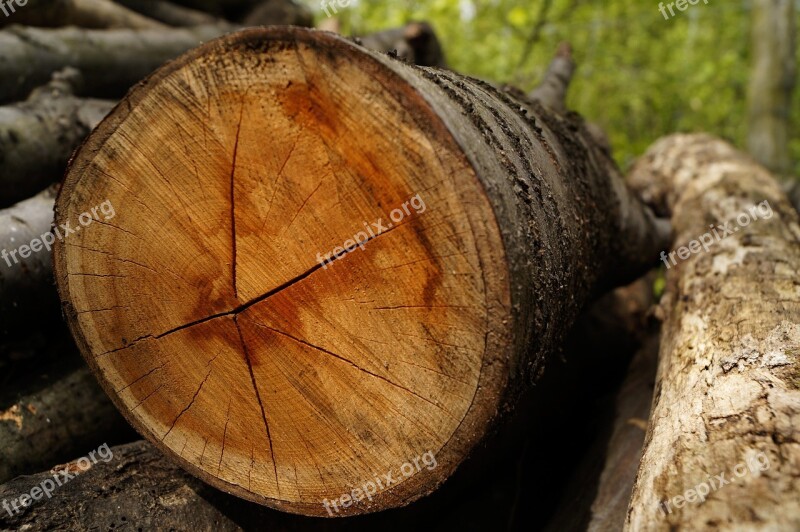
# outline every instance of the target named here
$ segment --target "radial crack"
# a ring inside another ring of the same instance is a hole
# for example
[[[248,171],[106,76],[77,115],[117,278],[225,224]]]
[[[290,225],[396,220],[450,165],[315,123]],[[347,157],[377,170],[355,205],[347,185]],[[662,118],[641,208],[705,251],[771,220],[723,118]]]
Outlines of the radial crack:
[[[278,477],[277,468],[269,425],[267,419],[264,406],[257,384],[254,373],[249,351],[243,337],[243,335],[236,316],[235,315],[234,320],[245,356],[246,361],[253,388],[260,408],[265,429],[269,444],[270,452],[272,460],[278,496],[280,496],[280,485]]]

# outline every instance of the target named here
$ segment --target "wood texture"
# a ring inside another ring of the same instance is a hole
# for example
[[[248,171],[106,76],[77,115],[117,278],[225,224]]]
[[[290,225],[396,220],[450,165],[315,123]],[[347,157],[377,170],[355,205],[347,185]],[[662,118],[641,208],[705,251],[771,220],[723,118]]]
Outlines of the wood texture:
[[[119,213],[114,220],[56,248],[56,275],[67,318],[84,355],[115,402],[137,429],[199,477],[231,493],[286,511],[328,516],[324,504],[383,474],[398,476],[402,465],[430,452],[437,466],[419,469],[357,504],[341,506],[338,515],[362,513],[405,504],[429,492],[449,476],[543,366],[587,298],[598,289],[636,276],[656,255],[663,227],[628,192],[610,160],[593,145],[578,116],[559,118],[542,107],[449,72],[418,68],[367,50],[331,34],[291,28],[247,30],[196,49],[145,81],[102,123],[76,156],[57,204],[57,220],[71,219],[87,205],[112,200]],[[395,211],[412,198],[417,206],[398,220]],[[369,223],[383,220],[373,234],[356,237]],[[338,257],[326,265],[317,261],[338,248]]]
[[[723,141],[704,135],[676,135],[658,141],[633,168],[630,181],[657,205],[672,215],[676,250],[709,232],[715,243],[668,269],[666,292],[661,304],[664,316],[658,378],[645,448],[630,506],[627,530],[797,530],[800,526],[800,302],[800,228],[797,215],[778,184],[767,171]],[[728,223],[727,230],[711,228]],[[713,231],[726,237],[717,240]]]

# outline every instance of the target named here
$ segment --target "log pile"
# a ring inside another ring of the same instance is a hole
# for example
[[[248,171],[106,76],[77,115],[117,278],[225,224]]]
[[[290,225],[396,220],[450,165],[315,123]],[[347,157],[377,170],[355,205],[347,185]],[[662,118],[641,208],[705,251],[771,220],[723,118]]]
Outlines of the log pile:
[[[800,315],[798,213],[769,173],[725,143],[707,135],[667,137],[652,147],[624,179],[603,131],[566,108],[566,93],[576,66],[568,43],[561,46],[538,87],[529,93],[454,73],[433,27],[423,21],[350,39],[313,29],[311,12],[292,0],[32,0],[0,23],[0,414],[0,530],[76,529],[277,530],[452,527],[566,530],[800,529]],[[667,277],[664,295],[655,299],[659,263]]]

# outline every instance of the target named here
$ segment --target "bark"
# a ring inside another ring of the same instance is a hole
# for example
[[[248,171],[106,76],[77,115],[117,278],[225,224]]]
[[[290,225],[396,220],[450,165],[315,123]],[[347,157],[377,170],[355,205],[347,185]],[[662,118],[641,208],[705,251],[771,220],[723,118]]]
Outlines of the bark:
[[[597,492],[591,505],[591,516],[587,528],[587,532],[616,532],[623,529],[627,514],[627,510],[641,457],[654,389],[658,355],[659,334],[655,333],[649,337],[633,359],[626,378],[617,396],[615,418],[611,436],[607,443],[604,465],[599,480]]]
[[[407,504],[439,486],[496,425],[562,341],[584,303],[604,289],[636,277],[651,264],[664,244],[663,227],[628,190],[610,158],[594,144],[577,115],[558,116],[540,105],[448,71],[415,67],[326,33],[289,28],[251,29],[199,48],[163,68],[127,96],[89,138],[75,157],[57,203],[57,221],[70,220],[101,197],[127,207],[117,218],[56,247],[56,275],[67,319],[85,358],[119,408],[139,431],[195,475],[238,496],[293,512],[328,516],[323,504],[364,483],[369,471],[396,471],[406,461],[435,448],[437,467],[421,470],[359,504],[338,507],[337,515],[364,513]],[[421,197],[432,210],[374,234],[362,254],[348,243],[323,265],[316,250],[332,249],[366,219],[381,219],[406,197]],[[298,447],[321,464],[291,458]],[[298,387],[275,382],[284,379],[311,379]],[[181,98],[165,112],[164,102],[178,94]],[[366,330],[363,324],[376,320],[387,325]],[[340,404],[341,397],[364,399]],[[306,442],[302,434],[322,435]],[[341,449],[359,449],[350,457]]]
[[[400,59],[416,65],[447,68],[445,57],[441,44],[432,26],[426,22],[412,22],[403,27],[391,29],[355,38],[357,42],[372,50],[393,54]]]
[[[7,502],[8,509],[0,511],[0,530],[107,530],[132,526],[134,530],[241,530],[233,518],[225,515],[202,496],[209,490],[167,460],[149,444],[139,442],[111,448],[111,461],[105,462],[106,454],[88,469],[84,470],[85,463],[72,462],[43,473],[20,477],[0,487],[0,499]],[[50,479],[48,486],[54,483],[54,477],[67,482],[51,491],[52,498],[42,496],[23,510],[18,501],[19,497]],[[84,455],[97,448],[99,444],[92,442],[79,451]],[[67,471],[74,479],[64,475],[61,471]]]
[[[11,405],[4,405],[0,414],[0,447],[2,454],[0,465],[0,482],[5,482],[21,474],[28,474],[36,472],[83,453],[97,445],[95,442],[116,441],[120,435],[128,435],[129,428],[97,383],[87,368],[83,367],[63,377],[44,390],[22,397]]]
[[[548,68],[540,85],[528,95],[532,99],[537,100],[554,111],[563,114],[567,113],[566,102],[566,94],[575,70],[575,64],[573,59],[570,44],[562,43],[559,47],[554,58]]]
[[[178,27],[187,27],[207,25],[223,25],[228,24],[228,22],[205,12],[174,4],[165,0],[117,0],[118,3],[136,12],[147,16],[162,23]]]
[[[25,97],[34,88],[47,82],[53,72],[72,65],[83,74],[85,84],[82,94],[105,97],[119,96],[161,64],[206,40],[215,38],[226,32],[226,28],[218,26],[200,26],[202,27],[173,29],[169,31],[120,29],[116,30],[88,30],[76,28],[45,29],[21,27],[10,27],[0,31],[0,103]]]
[[[674,246],[687,260],[672,262],[668,256],[667,288],[661,304],[665,316],[655,397],[644,452],[630,505],[626,528],[630,530],[696,530],[711,527],[722,530],[795,530],[800,528],[800,366],[800,293],[797,276],[800,266],[800,228],[797,214],[776,181],[767,171],[723,141],[705,135],[677,135],[658,141],[632,169],[631,182],[671,216],[676,236]],[[704,238],[707,250],[696,243]]]
[[[306,27],[313,27],[313,14],[306,6],[296,2],[285,0],[268,0],[255,7],[243,20],[244,26],[273,25],[292,25]]]
[[[0,207],[6,207],[29,197],[62,178],[68,160],[75,148],[113,107],[113,102],[103,100],[78,98],[73,95],[81,84],[80,74],[71,67],[55,74],[49,83],[33,91],[25,102],[0,108],[0,192]]]
[[[0,26],[11,24],[18,24],[32,26],[57,27],[70,25],[87,28],[104,29],[117,29],[121,28],[138,29],[163,30],[167,27],[156,21],[132,11],[109,0],[27,0],[25,6],[16,6],[14,2],[10,2],[5,5],[9,9],[16,7],[15,11],[7,17],[0,18]]]
[[[752,65],[748,95],[748,150],[757,161],[779,176],[786,177],[794,173],[789,148],[791,124],[792,95],[796,81],[795,8],[793,0],[755,0],[753,4],[752,25]]]
[[[22,257],[19,252],[20,245],[30,246],[31,242],[50,232],[53,216],[53,204],[56,192],[55,188],[49,188],[36,196],[7,209],[0,211],[0,338],[5,339],[46,323],[48,318],[57,315],[58,305],[52,289],[53,280],[51,255],[48,250],[39,246],[39,252],[26,251],[27,257]]]

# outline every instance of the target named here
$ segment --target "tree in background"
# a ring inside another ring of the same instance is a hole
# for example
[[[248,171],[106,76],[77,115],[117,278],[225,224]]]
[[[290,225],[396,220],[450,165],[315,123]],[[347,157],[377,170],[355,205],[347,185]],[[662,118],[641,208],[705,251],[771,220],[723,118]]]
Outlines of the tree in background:
[[[777,175],[786,176],[792,174],[792,160],[789,148],[792,97],[796,78],[795,10],[793,0],[754,0],[752,19],[752,56],[753,65],[749,83],[747,148],[753,157]]]

